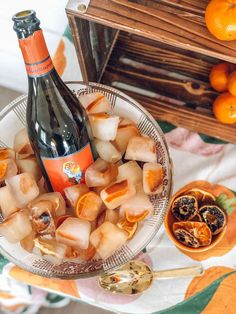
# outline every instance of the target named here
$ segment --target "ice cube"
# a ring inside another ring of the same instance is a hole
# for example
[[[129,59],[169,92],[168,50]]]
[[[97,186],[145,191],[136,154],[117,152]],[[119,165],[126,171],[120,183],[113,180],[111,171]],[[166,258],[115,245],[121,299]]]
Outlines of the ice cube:
[[[113,183],[104,189],[103,189],[101,193],[101,197],[106,206],[110,209],[114,209],[118,207],[131,197],[135,195],[136,191],[135,186],[132,184],[127,180],[123,180],[121,181],[117,181]]]
[[[50,234],[52,235],[55,231],[56,228],[54,218],[55,218],[54,213],[54,205],[51,201],[47,200],[40,200],[37,202],[35,202],[31,209],[31,216],[33,227],[33,228],[37,233],[41,235]]]
[[[34,154],[34,153],[29,140],[27,130],[25,127],[24,129],[22,129],[15,135],[13,148],[18,155],[18,158],[25,158],[29,156]]]
[[[0,206],[2,214],[3,217],[6,218],[15,212],[19,210],[18,209],[16,206],[15,202],[14,197],[10,192],[8,187],[7,186],[3,186],[5,187],[0,188]]]
[[[160,193],[161,193],[163,186],[163,169],[161,164],[157,163],[145,163],[143,169],[143,184],[144,192],[149,195],[154,195]]]
[[[81,259],[79,260],[86,261],[91,260],[94,256],[96,252],[95,248],[90,244],[89,245],[87,249],[82,249],[70,247],[68,247],[66,254],[66,258],[71,259]]]
[[[127,148],[128,143],[131,138],[135,136],[140,136],[139,130],[138,129],[134,123],[130,120],[126,118],[123,118],[120,123],[117,130],[117,134],[115,140],[114,139],[114,144],[119,151],[123,154],[124,154]]]
[[[133,223],[129,222],[126,218],[122,218],[124,219],[120,219],[117,223],[117,226],[121,229],[127,232],[128,234],[128,239],[131,239],[134,235],[137,229],[138,225],[138,223],[136,222]]]
[[[157,160],[156,152],[156,148],[154,140],[149,137],[143,136],[135,136],[130,139],[127,148],[126,152],[125,159],[132,160],[134,160],[146,162],[156,162]]]
[[[23,173],[9,178],[5,180],[6,184],[8,187],[11,194],[14,195],[15,203],[18,208],[22,208],[24,207],[35,198],[37,197],[39,193],[39,189],[35,180],[31,174],[27,173]]]
[[[87,186],[92,187],[106,186],[110,183],[116,179],[118,173],[118,169],[117,165],[112,164],[105,161],[99,158],[92,164],[92,165],[88,167],[85,173],[85,179]]]
[[[79,198],[86,193],[89,192],[89,188],[84,184],[76,184],[78,185],[73,185],[68,187],[64,189],[65,195],[67,199],[70,206],[74,209],[75,209],[76,204]]]
[[[105,216],[104,221],[108,221],[114,224],[118,224],[116,223],[118,222],[120,217],[119,216],[119,210],[117,209],[108,209],[110,208],[106,209],[105,214]]]
[[[110,102],[107,98],[106,96],[99,92],[93,92],[95,93],[86,94],[79,96],[79,99],[81,103],[86,110],[88,114],[95,113],[108,112],[111,110],[111,106]]]
[[[127,241],[128,235],[127,233],[108,221],[105,221],[103,224],[94,231],[91,233],[90,240],[91,243],[95,248],[97,252],[102,259],[105,259],[112,255],[116,250],[122,247],[125,243]]]
[[[49,193],[45,193],[38,196],[38,197],[28,204],[28,207],[31,208],[37,204],[37,202],[44,200],[48,200],[48,201],[52,202],[55,216],[59,216],[64,215],[66,210],[66,206],[65,201],[60,192],[53,192]]]
[[[108,141],[104,141],[98,140],[96,138],[95,143],[96,149],[100,158],[106,161],[111,163],[115,163],[121,159],[122,157],[121,153],[116,149],[114,145],[110,144],[112,143]]]
[[[11,159],[15,159],[15,151],[13,149],[7,148],[0,148],[0,160]]]
[[[100,212],[102,208],[102,201],[100,197],[95,192],[91,191],[87,193],[80,197],[76,205],[76,216],[82,219],[89,220],[87,221],[92,221],[96,219],[100,213]]]
[[[14,213],[5,219],[0,225],[0,235],[1,235],[6,238],[8,242],[15,243],[19,241],[20,241],[30,234],[32,230],[32,228],[28,212],[24,210],[22,210],[15,213]]]
[[[44,257],[45,259],[54,264],[58,264],[61,263],[64,258],[65,258],[66,252],[68,248],[67,246],[61,243],[59,243],[53,239],[49,239],[41,237],[37,237],[39,238],[34,239],[34,243],[35,247],[39,249],[41,253]]]
[[[22,173],[27,172],[32,174],[36,181],[39,181],[42,176],[42,174],[39,166],[35,157],[31,156],[29,159],[29,157],[25,159],[20,159],[16,160],[16,163],[18,167],[20,173]]]
[[[142,179],[143,175],[142,170],[136,161],[130,161],[126,163],[125,163],[118,167],[118,175],[117,180],[122,180],[126,179],[130,181],[130,182],[134,184],[139,184],[137,183],[142,182]]]
[[[89,239],[91,227],[91,225],[88,221],[73,217],[70,217],[65,220],[59,227],[56,231],[56,240],[59,242],[72,247],[76,248],[87,249],[89,245]]]
[[[37,236],[35,231],[33,229],[30,234],[29,234],[24,238],[20,241],[20,244],[23,249],[30,253],[32,253],[34,246],[34,240],[36,237]]]
[[[147,217],[152,213],[154,209],[152,204],[148,197],[144,192],[142,188],[142,187],[141,183],[137,188],[137,194],[125,202],[121,205],[120,212],[125,211],[125,215],[127,220],[130,222],[137,222],[142,220]]]
[[[111,116],[105,113],[96,113],[98,114],[93,114],[89,115],[89,119],[93,134],[93,136],[101,140],[106,141],[114,140],[116,136],[119,122],[119,117],[117,116]]]
[[[0,182],[5,181],[3,180],[7,180],[6,179],[16,175],[17,173],[17,166],[14,160],[15,159],[6,159],[4,160],[0,160]]]

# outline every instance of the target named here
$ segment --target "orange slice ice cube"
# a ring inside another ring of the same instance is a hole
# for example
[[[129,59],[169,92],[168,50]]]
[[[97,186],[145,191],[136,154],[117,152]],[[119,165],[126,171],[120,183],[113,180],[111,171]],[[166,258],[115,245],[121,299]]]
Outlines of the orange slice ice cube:
[[[159,193],[162,191],[163,183],[163,169],[161,164],[157,163],[145,163],[143,169],[143,184],[144,192],[149,195],[154,195]]]
[[[154,140],[149,137],[145,136],[137,136],[133,137],[129,140],[125,156],[125,159],[132,160],[147,162],[155,162],[157,161],[156,150],[156,146]]]
[[[117,181],[113,183],[101,191],[101,197],[106,206],[110,209],[114,209],[121,205],[123,203],[130,198],[135,195],[136,191],[135,186],[132,184],[127,180],[123,180],[121,181]]]
[[[95,192],[91,191],[90,191],[81,196],[78,201],[76,205],[76,211],[75,209],[76,215],[77,217],[90,221],[91,221],[95,220],[100,212],[102,205],[102,200]]]

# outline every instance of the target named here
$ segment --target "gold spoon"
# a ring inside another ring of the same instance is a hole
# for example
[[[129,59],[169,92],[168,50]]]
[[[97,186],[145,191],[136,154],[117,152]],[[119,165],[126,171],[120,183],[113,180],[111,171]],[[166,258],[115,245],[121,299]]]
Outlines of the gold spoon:
[[[100,287],[104,289],[113,293],[125,294],[130,295],[140,293],[144,291],[150,287],[154,279],[162,279],[179,277],[198,276],[203,274],[203,269],[201,265],[189,267],[157,271],[152,271],[148,265],[140,261],[131,261],[118,268],[111,272],[105,273],[99,277],[99,283]]]

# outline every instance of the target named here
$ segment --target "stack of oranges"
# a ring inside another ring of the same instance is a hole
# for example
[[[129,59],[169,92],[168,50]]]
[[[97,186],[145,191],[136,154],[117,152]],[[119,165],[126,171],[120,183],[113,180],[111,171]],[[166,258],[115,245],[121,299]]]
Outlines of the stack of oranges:
[[[215,65],[210,72],[210,83],[213,88],[217,91],[221,93],[215,100],[213,104],[213,111],[215,116],[219,121],[223,123],[232,124],[236,123],[236,64],[233,64],[225,62]]]

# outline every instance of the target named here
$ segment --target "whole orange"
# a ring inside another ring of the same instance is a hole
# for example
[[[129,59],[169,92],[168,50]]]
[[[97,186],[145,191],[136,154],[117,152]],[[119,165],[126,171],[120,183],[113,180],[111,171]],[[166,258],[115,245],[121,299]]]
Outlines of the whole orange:
[[[206,9],[205,15],[205,19],[207,27],[210,33],[220,40],[226,41],[235,40],[236,38],[236,0],[211,0]]]
[[[225,92],[225,93],[220,94],[215,100],[213,104],[213,111],[215,116],[219,121],[223,123],[232,124],[236,123],[236,97],[230,94],[229,92]]]
[[[229,92],[234,96],[236,96],[236,71],[234,71],[229,75],[228,79],[228,83],[227,86]]]
[[[217,91],[220,92],[226,91],[227,90],[228,80],[230,73],[236,69],[236,65],[229,63],[225,62],[213,66],[212,70],[211,70],[209,78],[211,86]]]

